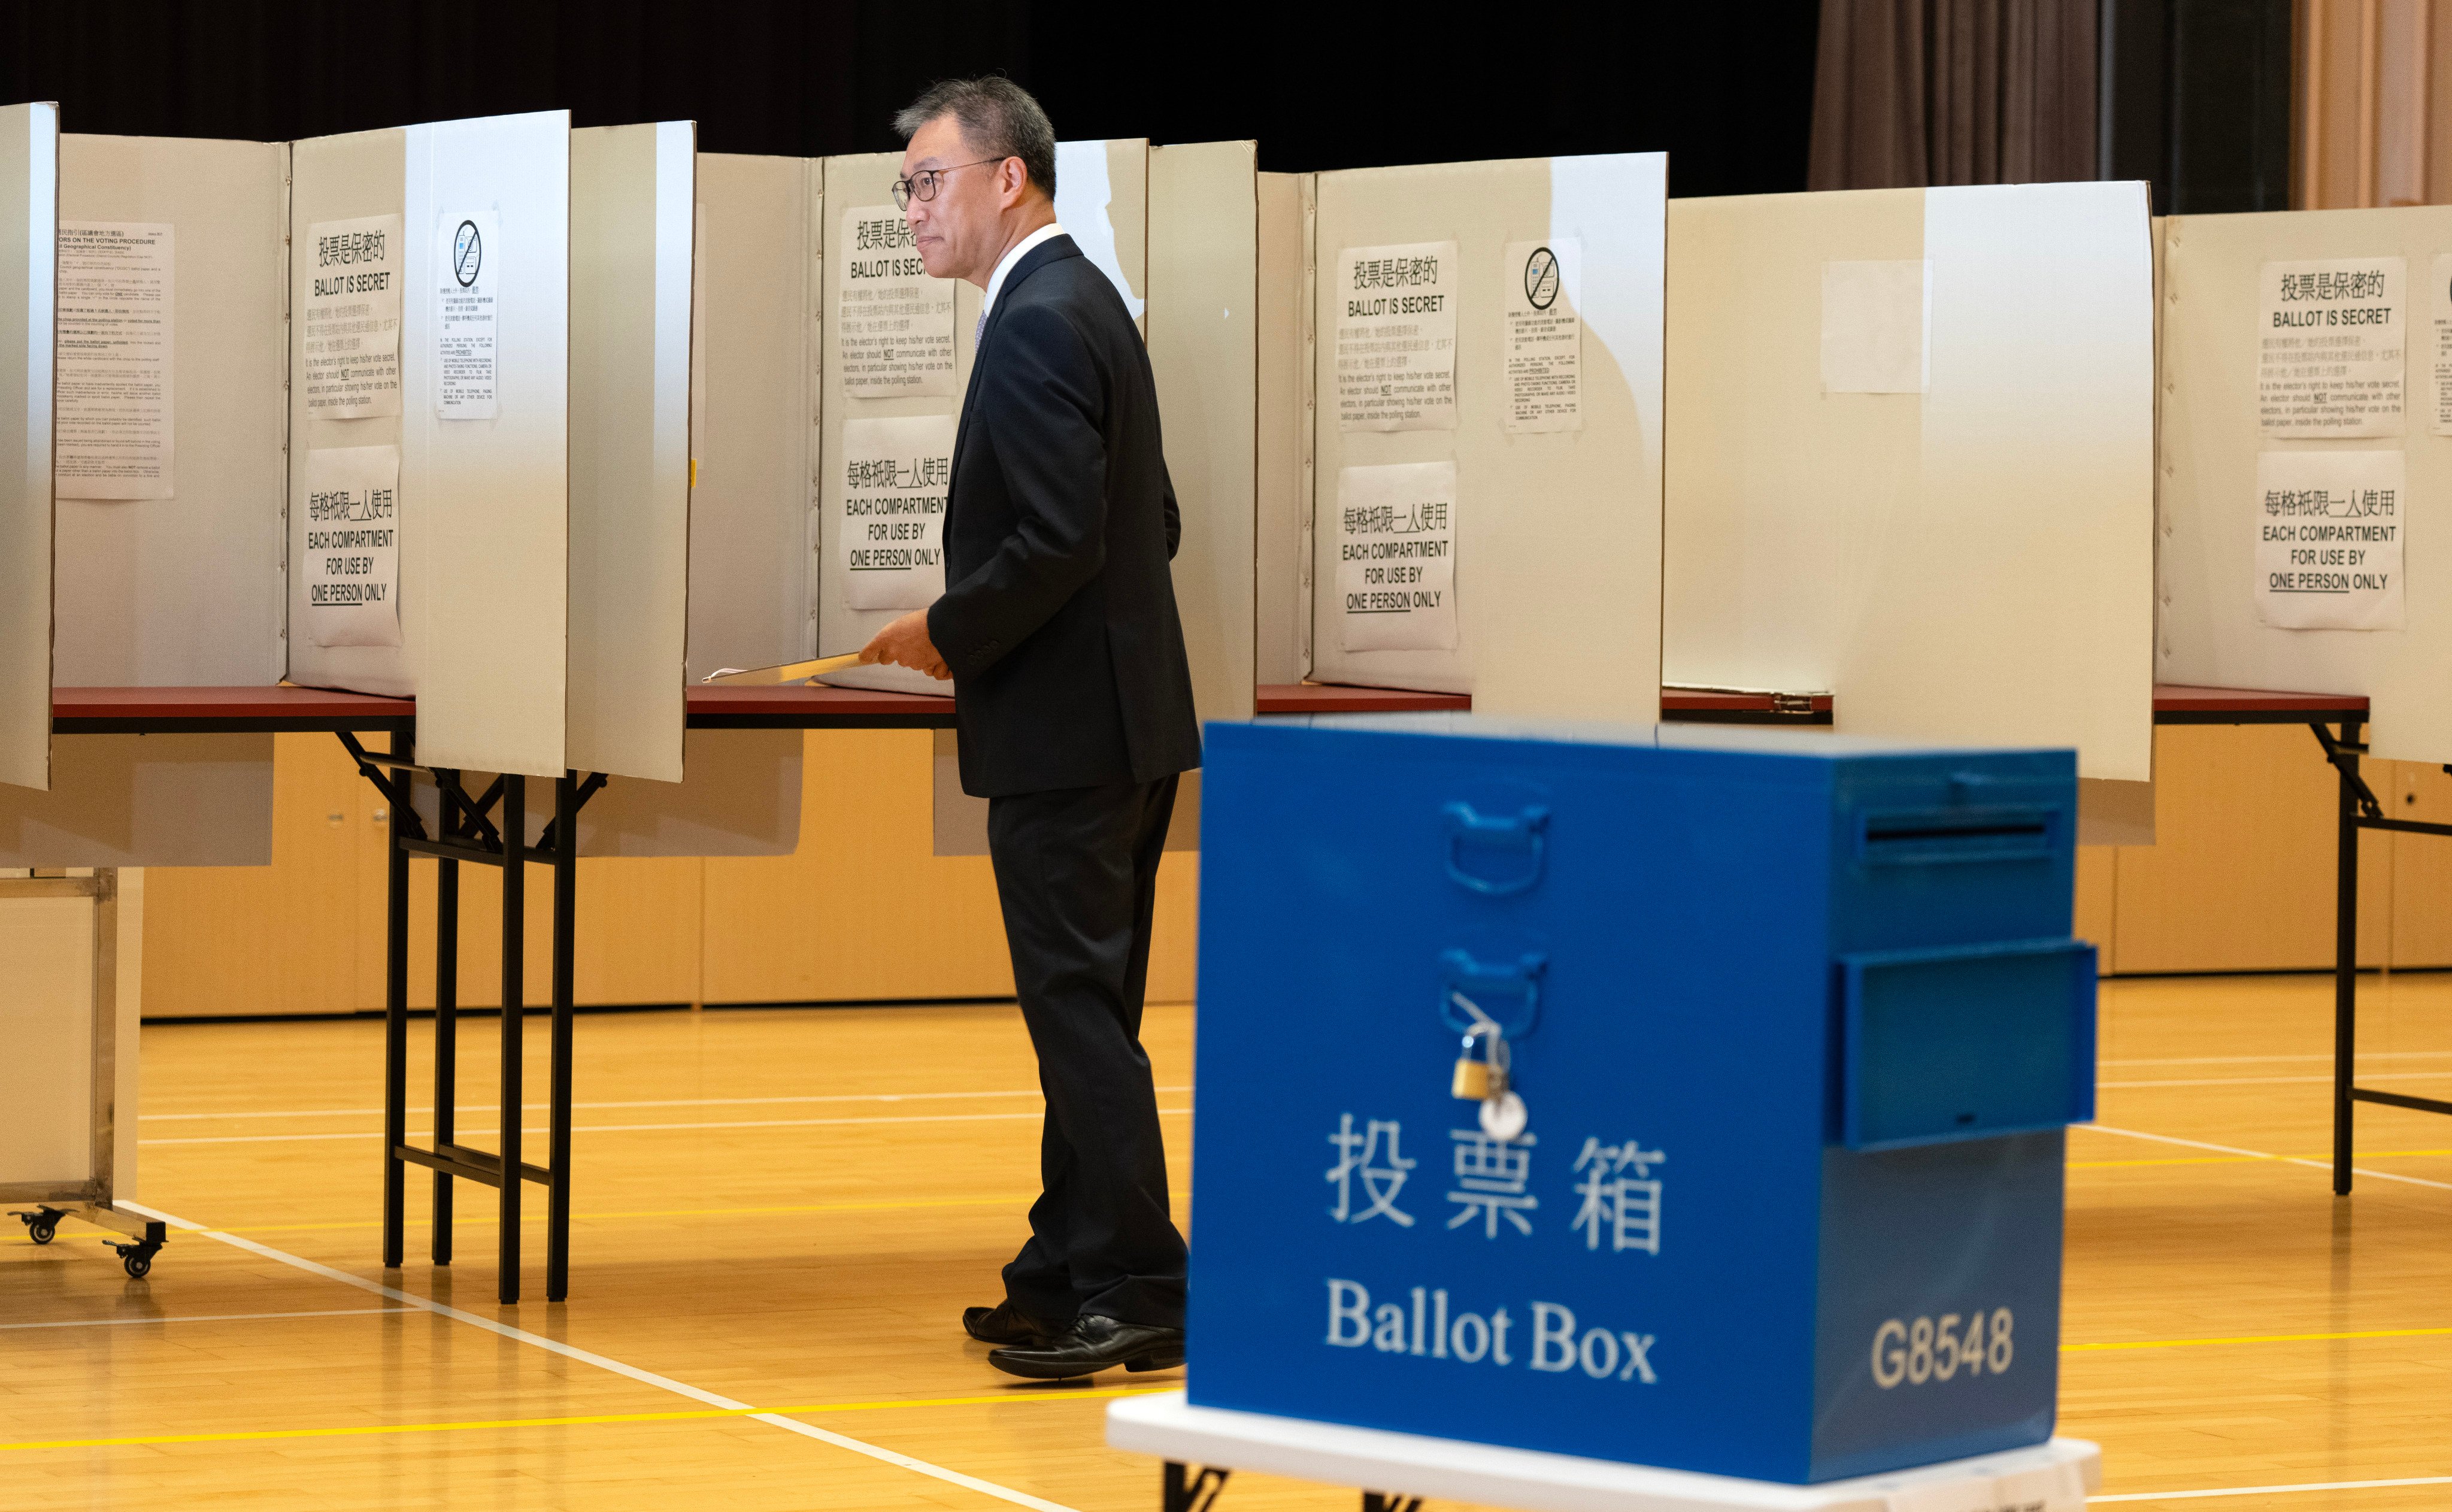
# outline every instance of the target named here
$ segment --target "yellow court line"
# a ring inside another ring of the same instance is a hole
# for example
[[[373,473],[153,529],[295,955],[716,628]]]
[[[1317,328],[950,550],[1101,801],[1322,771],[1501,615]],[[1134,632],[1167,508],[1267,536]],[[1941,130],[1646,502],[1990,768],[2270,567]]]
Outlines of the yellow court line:
[[[188,1443],[255,1442],[471,1430],[701,1421],[763,1415],[809,1415],[1023,1403],[1071,1402],[1157,1394],[1177,1387],[1016,1390],[999,1395],[765,1407],[752,1407],[397,1424],[361,1424],[326,1427],[0,1442],[0,1451],[142,1446]]]
[[[1018,1193],[1002,1195],[930,1200],[724,1208],[646,1210],[572,1214],[573,1222],[678,1217],[737,1217],[933,1208],[1032,1202],[1038,1194]],[[378,1220],[325,1223],[230,1226],[196,1229],[203,1233],[244,1234],[375,1229],[383,1226]],[[498,1222],[492,1213],[455,1214],[455,1225],[478,1225]],[[431,1226],[431,1218],[406,1218],[407,1226]],[[530,1212],[522,1214],[524,1223],[544,1223],[545,1215]]]
[[[2452,1335],[2452,1327],[2425,1328],[2246,1336],[2150,1341],[2128,1341],[2061,1344],[2062,1352],[2076,1352],[2305,1342],[2320,1342]]]

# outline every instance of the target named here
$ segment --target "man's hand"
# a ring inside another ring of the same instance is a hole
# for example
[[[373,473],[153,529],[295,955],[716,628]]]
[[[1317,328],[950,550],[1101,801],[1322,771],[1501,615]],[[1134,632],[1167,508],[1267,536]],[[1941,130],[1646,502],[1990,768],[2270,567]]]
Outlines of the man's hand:
[[[930,638],[926,610],[914,610],[891,622],[872,639],[860,653],[863,663],[905,666],[934,679],[950,680],[951,672]]]

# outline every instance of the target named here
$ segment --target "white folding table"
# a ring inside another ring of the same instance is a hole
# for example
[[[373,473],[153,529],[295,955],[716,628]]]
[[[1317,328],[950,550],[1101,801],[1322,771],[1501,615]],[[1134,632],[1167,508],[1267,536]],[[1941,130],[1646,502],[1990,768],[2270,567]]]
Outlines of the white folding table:
[[[1179,1391],[1115,1401],[1108,1409],[1108,1443],[1165,1460],[1163,1512],[1207,1512],[1234,1468],[1363,1488],[1363,1512],[1404,1512],[1429,1498],[1545,1512],[2082,1512],[2086,1495],[2101,1484],[2100,1449],[2090,1442],[2057,1437],[2043,1444],[1882,1474],[1807,1485],[1753,1481],[1195,1405]]]

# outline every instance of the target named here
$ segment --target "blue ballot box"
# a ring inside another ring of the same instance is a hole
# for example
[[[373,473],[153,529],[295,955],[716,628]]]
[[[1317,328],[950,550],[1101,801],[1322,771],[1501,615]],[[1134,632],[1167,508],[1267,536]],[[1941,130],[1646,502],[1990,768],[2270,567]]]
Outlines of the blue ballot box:
[[[2069,937],[2077,784],[2068,751],[1941,750],[1806,733],[1523,724],[1439,714],[1325,726],[1212,725],[1204,774],[1189,1400],[1196,1403],[1794,1483],[1850,1476],[2043,1442],[2054,1420],[2066,1124],[2092,1117],[2094,953]],[[1521,1133],[1501,1139],[1458,1091],[1497,1058],[1524,1112]]]

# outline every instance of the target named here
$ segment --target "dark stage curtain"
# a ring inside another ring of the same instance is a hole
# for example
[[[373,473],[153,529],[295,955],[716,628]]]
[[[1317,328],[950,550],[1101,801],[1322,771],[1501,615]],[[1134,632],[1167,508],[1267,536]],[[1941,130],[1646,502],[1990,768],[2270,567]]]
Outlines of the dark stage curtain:
[[[1038,93],[1064,136],[1148,135],[1162,142],[1256,137],[1264,169],[1295,170],[1555,153],[1669,149],[1673,193],[1716,193],[1803,189],[1812,97],[1816,0],[1529,8],[1471,18],[1314,5],[1185,8],[956,0],[811,0],[802,4],[407,0],[370,5],[303,4],[296,0],[120,0],[69,4],[0,5],[0,100],[58,99],[67,131],[280,140],[476,114],[566,107],[580,125],[695,118],[702,150],[805,155],[891,149],[890,114],[935,77],[1002,70]]]

